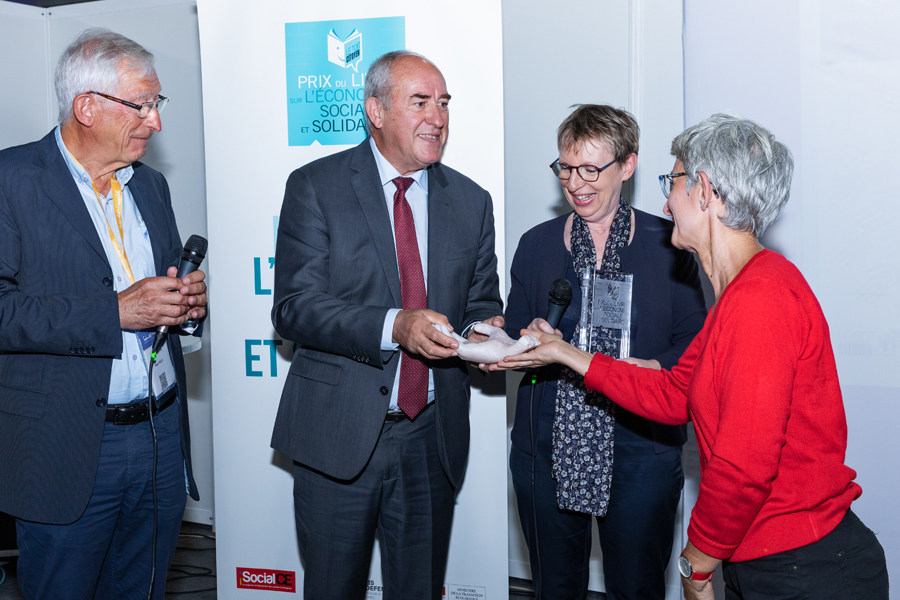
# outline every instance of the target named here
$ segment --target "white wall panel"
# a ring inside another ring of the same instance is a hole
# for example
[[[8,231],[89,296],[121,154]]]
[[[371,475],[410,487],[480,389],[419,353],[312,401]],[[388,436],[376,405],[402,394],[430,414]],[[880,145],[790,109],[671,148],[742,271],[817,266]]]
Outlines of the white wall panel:
[[[47,55],[45,10],[4,1],[0,1],[0,88],[0,118],[3,124],[0,128],[0,149],[31,142],[43,137],[50,129],[48,122],[49,104],[47,71],[48,59]]]

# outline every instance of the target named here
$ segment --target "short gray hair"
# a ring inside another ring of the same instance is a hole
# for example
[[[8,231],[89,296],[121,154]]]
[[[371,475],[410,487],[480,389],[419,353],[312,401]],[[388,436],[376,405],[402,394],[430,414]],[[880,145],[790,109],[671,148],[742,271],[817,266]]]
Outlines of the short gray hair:
[[[728,113],[717,113],[684,131],[673,140],[670,153],[684,164],[687,192],[697,183],[700,171],[704,171],[726,206],[726,214],[721,220],[728,228],[749,232],[759,237],[775,219],[789,198],[794,165],[790,150],[776,139],[769,131],[757,123]]]
[[[371,96],[380,101],[384,107],[390,111],[394,84],[390,74],[395,62],[400,59],[408,56],[421,58],[429,62],[427,58],[417,53],[406,50],[399,50],[385,53],[373,62],[367,73],[364,88],[364,97],[366,102]],[[371,135],[373,126],[367,112],[365,111],[367,132]]]
[[[71,118],[73,100],[80,94],[90,91],[96,91],[113,95],[118,91],[120,76],[126,72],[134,71],[143,78],[155,74],[153,54],[128,38],[104,28],[90,28],[81,33],[63,52],[57,64],[54,80],[59,110],[59,123],[63,124]]]

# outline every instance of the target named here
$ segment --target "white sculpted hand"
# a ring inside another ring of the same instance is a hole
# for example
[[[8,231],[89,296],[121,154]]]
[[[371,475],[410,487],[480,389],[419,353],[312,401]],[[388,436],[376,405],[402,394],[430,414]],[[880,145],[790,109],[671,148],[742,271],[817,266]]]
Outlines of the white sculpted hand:
[[[471,363],[482,364],[496,363],[508,356],[520,354],[540,344],[536,338],[530,335],[525,335],[517,341],[510,338],[503,329],[484,323],[476,323],[473,329],[477,332],[488,336],[486,341],[480,342],[468,340],[454,333],[449,333],[445,326],[434,324],[433,326],[442,332],[455,338],[458,342],[457,354],[462,359]]]

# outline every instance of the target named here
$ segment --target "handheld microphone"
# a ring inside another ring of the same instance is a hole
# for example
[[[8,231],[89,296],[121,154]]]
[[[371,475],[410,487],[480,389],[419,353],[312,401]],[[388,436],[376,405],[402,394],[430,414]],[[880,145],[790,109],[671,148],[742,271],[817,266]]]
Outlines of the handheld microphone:
[[[548,308],[546,320],[554,329],[557,329],[561,318],[572,299],[572,287],[570,282],[566,278],[561,278],[554,281],[551,286],[549,293]]]
[[[204,259],[208,248],[208,242],[206,238],[198,235],[192,235],[185,244],[183,251],[176,278],[181,279],[197,270]],[[151,354],[155,361],[155,355],[162,347],[167,337],[168,326],[163,325],[158,327],[156,334],[155,333]]]

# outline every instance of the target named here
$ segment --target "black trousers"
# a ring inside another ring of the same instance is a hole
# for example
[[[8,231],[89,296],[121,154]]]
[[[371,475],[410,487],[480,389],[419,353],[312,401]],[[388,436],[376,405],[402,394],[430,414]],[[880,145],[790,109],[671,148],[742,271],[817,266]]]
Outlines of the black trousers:
[[[723,567],[723,575],[726,585],[725,600],[889,600],[888,574],[883,548],[873,532],[864,525],[850,509],[847,514],[833,531],[817,542],[792,550],[744,562],[726,562]]]
[[[605,588],[608,600],[665,600],[665,572],[672,548],[676,513],[684,481],[679,448],[656,455],[653,442],[620,421],[616,422],[613,475],[607,516],[597,519],[603,562]],[[552,416],[545,411],[537,427],[536,454],[534,464],[534,484],[532,488],[532,455],[514,446],[511,451],[510,463],[520,520],[529,550],[533,582],[538,600],[576,600],[585,598],[588,590],[592,516],[557,508],[556,481],[551,477],[552,455]]]
[[[296,525],[304,575],[303,589],[305,600],[361,600],[365,598],[374,541],[377,532],[379,537],[385,600],[426,599],[440,600],[449,548],[455,493],[441,466],[438,454],[434,407],[429,407],[413,422],[408,420],[385,424],[370,461],[358,477],[350,481],[336,480],[297,463],[294,467],[294,492]]]

